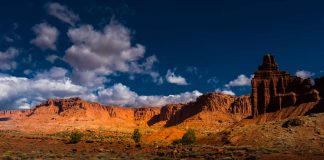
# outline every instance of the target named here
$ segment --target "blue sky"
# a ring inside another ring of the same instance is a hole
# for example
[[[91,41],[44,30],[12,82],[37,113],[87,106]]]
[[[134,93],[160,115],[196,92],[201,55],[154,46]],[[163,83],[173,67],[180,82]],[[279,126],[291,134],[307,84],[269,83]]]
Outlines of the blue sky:
[[[322,7],[324,3],[320,1],[298,1],[294,0],[262,1],[220,1],[210,0],[198,1],[146,1],[142,0],[134,1],[101,0],[87,1],[83,0],[59,1],[28,1],[6,0],[0,2],[0,101],[1,109],[29,108],[49,98],[79,96],[85,99],[113,105],[135,106],[150,105],[159,106],[169,103],[190,102],[203,93],[216,91],[228,94],[242,95],[250,92],[250,81],[264,54],[269,52],[274,55],[281,69],[305,78],[314,78],[323,76],[324,26],[324,11]]]

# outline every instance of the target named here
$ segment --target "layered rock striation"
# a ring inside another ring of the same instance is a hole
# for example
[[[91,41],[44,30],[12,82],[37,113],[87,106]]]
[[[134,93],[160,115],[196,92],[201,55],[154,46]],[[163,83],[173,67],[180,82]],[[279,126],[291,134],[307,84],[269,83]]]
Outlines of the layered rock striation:
[[[27,109],[25,110],[4,110],[0,111],[0,117],[4,119],[2,120],[7,120],[5,119],[9,117],[11,118],[15,118],[24,117],[32,113],[34,111],[31,109]]]
[[[310,79],[304,79],[296,76],[292,76],[286,71],[282,71],[278,69],[278,65],[272,55],[268,54],[263,57],[263,63],[259,66],[257,71],[256,71],[252,80],[252,90],[251,97],[252,109],[252,113],[253,117],[257,116],[264,113],[276,111],[289,106],[296,106],[302,103],[318,101],[320,98],[318,89],[317,91],[312,84]]]
[[[152,119],[153,118],[157,119],[160,114],[160,108],[158,107],[143,107],[141,108],[135,108],[134,111],[134,120],[137,121],[142,121],[146,122]]]
[[[241,96],[241,97],[226,95],[219,93],[209,93],[201,96],[194,102],[186,104],[171,104],[161,107],[152,107],[132,108],[113,106],[108,106],[98,103],[85,101],[78,97],[63,99],[50,99],[44,103],[37,105],[33,110],[1,111],[0,114],[0,120],[5,121],[18,120],[20,128],[31,131],[36,129],[41,130],[54,131],[63,130],[67,128],[92,128],[96,126],[109,127],[107,128],[119,129],[124,128],[130,130],[137,127],[149,127],[161,121],[162,126],[171,126],[181,124],[189,119],[193,122],[197,122],[205,124],[205,122],[214,122],[230,120],[232,122],[236,122],[250,115],[251,113],[251,105],[248,96]],[[29,126],[36,126],[33,128]],[[214,125],[214,123],[209,124]]]
[[[220,93],[207,93],[197,98],[195,102],[190,103],[181,105],[180,104],[174,105],[167,105],[161,108],[161,112],[160,116],[161,120],[167,120],[167,126],[177,125],[181,123],[188,119],[192,118],[195,120],[206,121],[210,121],[221,120],[223,116],[225,118],[232,117],[233,121],[237,121],[250,115],[251,115],[251,105],[250,101],[249,96],[240,96],[240,97],[222,94]]]
[[[169,104],[162,107],[153,107],[131,108],[110,106],[106,106],[99,103],[85,101],[78,97],[65,99],[51,99],[41,104],[36,106],[34,110],[28,112],[30,117],[36,117],[40,115],[56,115],[62,117],[89,117],[106,120],[111,118],[129,120],[129,123],[141,124],[145,123],[150,126],[161,121],[165,121],[168,126],[179,124],[189,118],[199,114],[201,115],[211,113],[225,114],[235,116],[239,116],[241,119],[251,115],[251,105],[249,96],[242,96],[238,97],[236,96],[226,95],[219,93],[207,93],[197,98],[197,101],[186,104]]]

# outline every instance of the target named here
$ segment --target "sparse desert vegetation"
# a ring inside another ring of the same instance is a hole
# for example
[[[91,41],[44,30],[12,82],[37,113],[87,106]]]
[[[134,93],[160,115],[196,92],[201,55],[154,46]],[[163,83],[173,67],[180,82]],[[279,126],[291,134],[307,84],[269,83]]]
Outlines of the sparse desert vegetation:
[[[80,131],[74,131],[69,135],[70,141],[69,139],[69,143],[74,144],[78,143],[81,139],[82,139],[83,135]]]
[[[143,134],[141,134],[139,129],[135,129],[133,133],[132,138],[133,139],[135,143],[140,143],[142,135]]]
[[[182,137],[181,139],[177,139],[172,142],[173,145],[180,144],[188,145],[192,144],[196,142],[196,135],[194,130],[190,128]]]
[[[291,118],[289,119],[283,123],[282,127],[286,128],[291,127],[299,126],[304,124],[304,121],[302,119],[298,118]]]
[[[148,142],[142,141],[140,149],[134,146],[138,142],[138,133],[143,134],[140,137],[144,139],[155,133],[160,132],[159,130],[151,130],[148,132],[143,128],[137,131],[129,132],[120,132],[105,130],[101,128],[97,130],[74,131],[68,132],[60,132],[53,134],[28,134],[17,131],[2,130],[0,134],[1,140],[0,145],[1,159],[104,159],[114,158],[121,159],[179,159],[183,158],[188,159],[269,159],[284,158],[291,159],[303,157],[305,158],[320,159],[324,156],[323,147],[324,142],[323,135],[324,113],[302,116],[297,118],[305,123],[297,127],[283,128],[281,125],[292,119],[286,119],[281,121],[250,125],[242,125],[234,126],[222,132],[211,132],[207,135],[202,131],[189,129],[183,133],[182,137],[183,143],[171,144],[173,142],[167,139],[164,144],[152,141]],[[69,143],[73,139],[78,143]]]

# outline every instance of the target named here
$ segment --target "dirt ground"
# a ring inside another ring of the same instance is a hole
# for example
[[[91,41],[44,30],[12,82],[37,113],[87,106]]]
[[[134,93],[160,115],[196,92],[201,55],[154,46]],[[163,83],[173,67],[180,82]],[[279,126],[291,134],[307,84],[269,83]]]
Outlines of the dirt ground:
[[[1,135],[0,151],[2,159],[228,159],[251,159],[249,160],[258,159],[270,160],[275,159],[319,159],[317,160],[323,159],[323,154],[318,153],[316,154],[309,152],[300,152],[286,151],[282,152],[271,148],[267,148],[247,146],[216,146],[199,144],[184,146],[186,145],[170,145],[166,146],[150,145],[142,145],[141,148],[137,147],[132,143],[126,143],[123,141],[112,142],[96,141],[82,141],[76,144],[68,144],[66,140],[46,137],[27,137],[15,133],[11,134]]]
[[[0,157],[3,159],[157,159],[221,159],[232,160],[236,159],[253,160],[257,159],[264,160],[280,159],[307,160],[319,160],[324,159],[324,113],[306,116],[296,117],[303,123],[283,128],[283,124],[288,121],[288,119],[280,121],[264,123],[265,124],[238,124],[221,132],[203,131],[196,130],[197,140],[193,145],[171,145],[173,139],[181,138],[185,131],[175,128],[168,128],[157,131],[153,130],[143,131],[141,146],[136,146],[131,137],[131,133],[127,132],[110,131],[102,130],[97,131],[89,130],[83,131],[81,141],[75,144],[69,143],[69,139],[70,132],[61,132],[53,134],[46,134],[26,133],[10,130],[0,130]]]

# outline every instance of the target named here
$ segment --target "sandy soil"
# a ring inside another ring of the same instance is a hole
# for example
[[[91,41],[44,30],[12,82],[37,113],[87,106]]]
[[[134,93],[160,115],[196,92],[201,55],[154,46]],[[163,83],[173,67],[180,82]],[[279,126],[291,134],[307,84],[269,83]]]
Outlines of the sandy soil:
[[[324,113],[306,116],[296,117],[304,122],[299,125],[286,128],[282,126],[288,119],[260,124],[236,125],[221,132],[216,132],[196,130],[197,138],[197,142],[192,145],[170,145],[171,141],[181,137],[185,131],[174,127],[173,128],[141,130],[143,134],[141,147],[137,147],[131,138],[131,133],[127,132],[102,130],[91,130],[83,131],[83,136],[80,142],[76,144],[68,144],[70,132],[60,132],[53,134],[33,134],[16,131],[0,130],[0,157],[3,159],[251,159],[271,160],[274,159],[312,159],[316,160],[324,159]]]

